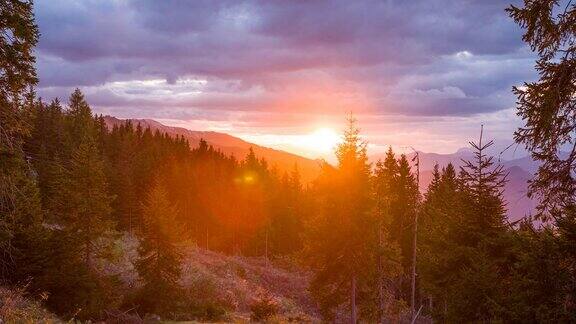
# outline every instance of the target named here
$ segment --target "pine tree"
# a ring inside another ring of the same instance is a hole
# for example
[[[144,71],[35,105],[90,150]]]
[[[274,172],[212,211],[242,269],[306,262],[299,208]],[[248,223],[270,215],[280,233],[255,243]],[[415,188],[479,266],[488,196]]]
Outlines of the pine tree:
[[[38,40],[39,33],[37,25],[35,24],[32,1],[10,0],[4,1],[0,4],[0,16],[4,18],[1,27],[3,32],[0,38],[0,47],[3,54],[0,63],[0,69],[3,72],[0,78],[0,93],[2,98],[12,103],[16,103],[20,101],[24,92],[32,85],[37,83],[36,71],[34,66],[35,60],[33,50]],[[3,135],[8,135],[9,128],[3,128]]]
[[[325,165],[317,189],[320,200],[319,214],[313,221],[307,247],[315,274],[311,284],[312,293],[320,304],[322,313],[327,320],[333,320],[339,307],[346,305],[350,307],[351,315],[351,322],[355,322],[360,315],[357,306],[363,311],[371,306],[371,298],[375,291],[373,283],[375,267],[374,252],[377,242],[377,232],[374,225],[370,179],[370,167],[366,153],[366,144],[361,138],[354,118],[350,117],[343,138],[343,143],[336,148],[337,167]]]
[[[302,236],[304,213],[303,206],[304,200],[298,167],[297,169],[296,165],[290,174],[285,173],[273,193],[270,209],[270,250],[273,255],[285,255],[297,252],[302,248]]]
[[[445,321],[447,308],[450,301],[448,292],[452,280],[460,270],[455,266],[459,261],[459,253],[452,253],[459,249],[460,245],[458,239],[462,224],[462,201],[455,170],[452,164],[448,164],[440,173],[435,167],[434,179],[429,186],[422,207],[421,227],[419,226],[420,257],[418,262],[420,271],[422,287],[425,293],[431,300],[432,307],[430,311],[436,319]]]
[[[98,132],[103,134],[103,149],[107,163],[107,172],[110,183],[110,191],[114,194],[116,198],[113,203],[113,217],[117,222],[118,228],[133,233],[140,221],[139,205],[135,177],[136,169],[134,165],[137,161],[136,157],[138,150],[138,144],[139,136],[129,121],[119,127],[114,127],[108,137],[104,129]]]
[[[264,159],[258,159],[254,151],[251,147],[240,167],[241,171],[241,180],[237,186],[239,197],[237,204],[237,213],[232,225],[233,229],[233,254],[244,253],[261,256],[265,254],[266,237],[266,233],[269,229],[269,211],[273,188],[276,184],[272,173]]]
[[[397,284],[398,297],[408,301],[410,294],[410,277],[413,251],[414,225],[415,214],[417,211],[417,204],[419,197],[418,185],[414,176],[411,172],[411,168],[405,154],[401,155],[400,159],[395,159],[393,152],[390,150],[384,163],[390,179],[389,190],[391,194],[389,204],[390,212],[390,239],[399,246],[401,253],[402,266],[404,275]]]
[[[505,204],[502,197],[503,187],[506,181],[506,175],[503,170],[503,166],[494,164],[493,157],[486,154],[486,150],[493,145],[493,141],[483,142],[483,132],[481,131],[479,143],[469,143],[474,149],[475,157],[473,161],[465,161],[459,176],[462,213],[461,223],[454,231],[454,237],[459,246],[455,251],[456,260],[462,265],[462,270],[457,272],[451,283],[452,287],[448,316],[455,319],[472,319],[482,321],[502,319],[504,315],[504,310],[500,304],[506,294],[504,274],[507,268],[507,259],[509,251],[509,245],[507,233],[508,227],[505,221]]]
[[[541,163],[535,177],[530,183],[530,194],[539,197],[538,216],[545,221],[552,220],[553,230],[540,232],[530,229],[529,234],[537,237],[535,247],[529,246],[532,250],[542,253],[534,255],[526,252],[528,260],[541,258],[545,255],[543,262],[529,265],[535,268],[546,270],[553,264],[559,268],[550,271],[557,280],[551,280],[544,290],[558,293],[546,299],[547,305],[541,308],[549,311],[550,317],[542,321],[567,322],[574,321],[574,317],[562,317],[567,313],[574,315],[574,286],[576,257],[573,252],[576,245],[576,176],[576,114],[574,93],[576,85],[576,49],[574,42],[576,19],[576,5],[571,1],[567,2],[547,0],[525,1],[522,7],[511,6],[506,10],[516,23],[526,30],[522,38],[538,56],[535,67],[540,77],[536,82],[525,83],[522,87],[514,87],[513,91],[517,96],[517,114],[524,120],[524,125],[515,132],[515,142],[523,144],[531,153],[531,157]],[[537,294],[542,290],[531,287],[527,292]],[[563,248],[558,251],[553,245],[550,249],[550,241]],[[527,289],[523,287],[517,291],[524,293]],[[533,278],[534,272],[526,275]],[[556,264],[552,263],[549,259],[555,260]],[[553,289],[550,285],[558,285]]]
[[[60,203],[60,222],[65,226],[67,231],[72,233],[82,247],[82,258],[87,267],[91,267],[93,258],[99,249],[94,243],[112,229],[112,223],[110,218],[112,197],[108,193],[108,183],[105,172],[103,160],[97,145],[96,139],[95,124],[90,108],[83,98],[80,90],[76,89],[70,98],[66,119],[68,132],[71,140],[70,150],[61,181],[61,190],[56,198]]]
[[[507,11],[517,24],[526,30],[522,38],[538,56],[536,67],[539,77],[538,81],[526,83],[521,87],[514,87],[513,91],[517,96],[517,114],[524,120],[524,125],[515,132],[515,141],[524,145],[531,153],[533,159],[542,162],[535,178],[530,185],[531,192],[540,198],[539,210],[544,213],[576,204],[576,100],[574,96],[576,89],[576,49],[575,44],[576,4],[570,1],[566,3],[554,0],[525,0],[523,7],[510,6]],[[568,150],[563,155],[561,150]]]
[[[378,262],[377,267],[378,283],[378,317],[381,322],[385,322],[387,318],[393,315],[391,310],[399,308],[393,304],[396,299],[396,283],[402,271],[401,266],[401,258],[398,244],[391,239],[392,207],[397,195],[395,188],[395,184],[398,174],[398,164],[391,147],[389,148],[384,161],[377,161],[375,169],[373,179],[375,206],[375,214],[378,227]]]
[[[483,128],[482,128],[478,144],[470,141],[470,145],[474,148],[475,161],[464,161],[465,163],[461,170],[460,176],[469,194],[470,210],[474,210],[474,215],[470,221],[473,222],[470,224],[481,231],[477,233],[486,233],[486,235],[490,235],[501,230],[504,225],[506,210],[502,195],[506,181],[506,175],[503,169],[503,165],[494,165],[493,156],[487,156],[486,151],[494,144],[493,140],[483,143]]]
[[[0,27],[0,91],[0,279],[9,279],[18,265],[15,264],[16,254],[26,252],[18,250],[18,237],[24,237],[31,238],[23,233],[41,221],[42,215],[40,209],[37,188],[29,165],[22,147],[24,139],[29,135],[29,113],[33,110],[34,100],[34,92],[29,90],[37,83],[36,72],[34,66],[35,60],[33,49],[38,40],[38,29],[34,21],[32,1],[9,0],[0,3],[0,16],[2,20]]]
[[[470,143],[475,150],[475,160],[465,162],[458,178],[451,164],[444,169],[436,188],[428,194],[424,206],[421,265],[424,289],[433,299],[435,306],[432,312],[438,319],[449,322],[476,321],[496,321],[505,319],[504,302],[506,291],[506,276],[510,247],[507,228],[504,222],[504,205],[501,194],[505,176],[500,166],[495,166],[491,156],[486,155],[486,151],[493,143],[482,143],[482,134],[479,143]]]
[[[430,184],[425,195],[425,198],[428,198],[428,196],[433,196],[437,191],[439,187],[441,179],[441,174],[438,163],[435,163],[432,173],[432,179]]]
[[[180,270],[181,255],[176,244],[178,229],[176,222],[178,211],[168,199],[167,192],[163,185],[157,179],[149,193],[143,208],[144,225],[139,253],[140,257],[136,264],[137,271],[144,282],[141,295],[143,308],[147,311],[158,314],[164,312],[171,302],[178,285]]]
[[[37,175],[37,180],[40,191],[42,202],[42,207],[46,210],[48,215],[52,215],[58,212],[60,202],[55,200],[59,197],[58,193],[61,189],[61,181],[64,177],[64,172],[65,168],[64,163],[68,157],[64,155],[70,152],[68,138],[65,127],[64,114],[63,110],[58,99],[54,99],[51,103],[47,105],[40,103],[37,110],[35,111],[34,126],[31,136],[26,143],[26,150],[30,157]]]
[[[87,138],[73,152],[66,174],[63,187],[64,198],[66,199],[64,222],[68,230],[74,233],[82,246],[85,263],[90,267],[94,254],[98,251],[95,242],[112,228],[110,217],[110,206],[111,198],[107,191],[107,182],[104,171],[104,167],[100,157],[95,143]]]
[[[72,151],[69,152],[69,154],[87,138],[94,142],[97,146],[98,142],[98,130],[96,120],[95,120],[90,107],[86,101],[80,89],[76,88],[70,96],[68,104],[68,110],[66,111],[67,131],[68,136],[71,143],[70,147]]]

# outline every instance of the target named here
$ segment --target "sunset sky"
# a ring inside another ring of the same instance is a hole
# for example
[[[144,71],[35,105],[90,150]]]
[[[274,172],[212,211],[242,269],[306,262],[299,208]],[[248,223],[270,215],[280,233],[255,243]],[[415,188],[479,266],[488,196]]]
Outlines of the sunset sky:
[[[222,131],[256,143],[314,157],[328,155],[349,110],[356,115],[373,153],[383,151],[388,144],[398,148],[409,146],[427,152],[450,153],[476,137],[483,122],[489,137],[496,138],[499,148],[512,144],[512,132],[521,123],[515,114],[511,87],[536,78],[533,68],[535,57],[521,41],[521,31],[503,11],[511,2],[497,0],[355,1],[225,1],[39,0],[34,6],[42,35],[37,52],[37,63],[40,79],[39,94],[46,100],[57,96],[65,99],[75,87],[81,87],[96,112],[123,118],[153,118],[167,124],[198,130]]]

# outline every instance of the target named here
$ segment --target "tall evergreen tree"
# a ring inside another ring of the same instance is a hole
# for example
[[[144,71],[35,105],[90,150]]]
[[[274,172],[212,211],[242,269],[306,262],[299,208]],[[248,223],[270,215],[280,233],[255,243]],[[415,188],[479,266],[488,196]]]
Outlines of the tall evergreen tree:
[[[300,181],[300,176],[296,165],[289,176],[285,173],[275,191],[271,199],[270,214],[270,252],[277,255],[285,255],[299,251],[302,247],[302,236],[304,212],[303,210],[304,198]]]
[[[66,113],[67,134],[68,134],[71,145],[69,154],[81,144],[87,140],[92,141],[96,144],[96,149],[98,149],[98,131],[97,124],[90,107],[86,101],[80,89],[76,88],[70,96]]]
[[[30,114],[34,104],[34,93],[28,90],[37,83],[36,72],[34,66],[35,60],[33,49],[38,40],[38,29],[35,23],[32,5],[31,1],[10,0],[0,2],[0,54],[0,112],[0,278],[6,279],[15,269],[15,253],[24,253],[16,248],[16,240],[20,233],[39,221],[40,214],[37,188],[22,148],[23,141],[29,134],[29,126]]]
[[[464,161],[465,163],[461,170],[460,176],[469,198],[468,202],[471,203],[470,210],[474,210],[474,215],[470,220],[473,227],[479,230],[476,234],[485,233],[488,235],[501,231],[506,218],[506,211],[503,196],[504,185],[506,182],[506,175],[503,169],[503,165],[494,165],[493,157],[487,155],[486,151],[495,143],[493,141],[483,142],[483,128],[482,128],[479,141],[478,143],[470,142],[474,150],[474,161]]]
[[[348,306],[351,312],[350,316],[351,322],[355,322],[360,314],[357,305],[363,310],[370,306],[375,291],[373,282],[375,267],[373,252],[377,242],[373,213],[370,179],[370,167],[366,153],[366,144],[361,138],[355,120],[350,116],[348,127],[345,131],[342,142],[336,149],[337,164],[335,168],[326,164],[319,182],[320,210],[311,230],[308,250],[311,254],[312,266],[315,272],[311,285],[312,292],[320,304],[325,319],[334,319],[339,307]]]
[[[394,185],[394,189],[396,198],[393,203],[393,220],[391,225],[393,233],[392,238],[399,244],[402,255],[402,263],[406,274],[411,273],[412,258],[413,254],[414,222],[419,196],[418,184],[415,177],[412,173],[411,168],[406,155],[402,154],[398,162],[398,171]],[[409,294],[409,284],[410,280],[407,275],[403,283],[403,290],[407,301]]]
[[[545,220],[552,220],[553,231],[528,231],[536,236],[534,252],[542,250],[551,259],[556,258],[558,279],[546,285],[559,284],[556,289],[549,289],[559,294],[557,299],[552,296],[548,300],[565,300],[548,306],[552,309],[561,305],[559,309],[552,311],[548,320],[571,322],[561,315],[570,312],[574,315],[574,292],[576,272],[576,257],[573,253],[576,239],[576,114],[574,93],[576,85],[576,49],[575,44],[576,4],[571,1],[566,2],[549,0],[525,1],[522,7],[511,6],[506,10],[516,23],[525,29],[523,39],[538,56],[536,67],[539,77],[538,81],[526,83],[521,87],[514,87],[513,91],[517,96],[517,113],[524,121],[524,125],[515,132],[515,141],[522,144],[531,152],[532,158],[541,162],[538,172],[530,184],[530,194],[538,196],[540,217]],[[534,255],[527,254],[533,258],[539,258],[538,254]],[[548,269],[540,264],[532,266]],[[553,241],[554,245],[551,250],[549,241]],[[561,280],[561,278],[571,278],[571,280]],[[530,290],[539,293],[538,289]],[[547,262],[548,267],[553,262]],[[556,246],[562,247],[556,250]]]
[[[576,99],[573,95],[576,91],[576,19],[576,4],[571,1],[566,2],[554,0],[524,0],[524,7],[511,6],[506,10],[516,23],[526,30],[522,38],[538,56],[536,67],[539,77],[538,81],[526,83],[521,87],[514,87],[513,92],[518,96],[517,112],[525,124],[515,132],[515,139],[529,150],[533,159],[542,162],[535,178],[530,184],[531,194],[537,194],[540,199],[539,211],[546,212],[576,204]],[[561,151],[567,151],[564,155]]]
[[[493,141],[483,142],[482,130],[478,143],[470,143],[474,150],[475,155],[473,161],[466,161],[460,172],[460,193],[462,200],[462,214],[461,225],[457,227],[454,235],[458,245],[456,256],[461,266],[457,271],[456,279],[452,279],[451,300],[448,309],[448,317],[455,319],[472,319],[480,321],[491,321],[504,318],[504,310],[501,304],[505,295],[504,284],[509,248],[507,231],[508,227],[505,221],[505,204],[502,197],[502,193],[506,178],[502,165],[495,165],[492,157],[487,155],[486,150],[493,145]]]
[[[75,234],[75,238],[78,239],[83,248],[83,258],[87,266],[91,266],[92,260],[99,248],[94,244],[98,239],[106,234],[112,227],[111,221],[109,217],[111,212],[110,204],[112,199],[107,190],[107,182],[104,171],[104,167],[95,142],[90,138],[85,138],[73,152],[64,179],[62,199],[66,199],[63,209],[64,224],[68,230]]]
[[[501,193],[505,178],[502,167],[494,165],[492,157],[487,156],[486,151],[493,142],[482,143],[482,134],[479,143],[470,143],[475,150],[475,160],[466,161],[458,178],[451,164],[444,169],[439,181],[431,189],[424,204],[422,243],[423,257],[420,261],[425,292],[436,302],[432,312],[438,319],[449,322],[476,321],[496,321],[507,319],[504,306],[506,275],[510,248],[507,227],[504,222],[505,211]]]
[[[393,305],[398,298],[398,280],[402,272],[401,261],[401,257],[398,245],[392,238],[393,205],[397,198],[397,193],[395,184],[398,176],[398,164],[391,147],[389,148],[384,161],[378,161],[374,170],[373,183],[373,188],[375,203],[375,214],[378,227],[377,271],[378,279],[378,317],[381,322],[385,322],[393,314],[392,310],[397,309],[396,305]]]
[[[156,180],[143,207],[144,225],[139,253],[140,257],[136,264],[137,270],[144,282],[141,295],[143,308],[148,312],[159,313],[167,311],[166,307],[170,304],[178,285],[180,270],[181,255],[176,244],[176,240],[178,232],[178,227],[176,223],[178,211],[168,199],[167,191],[160,182]]]
[[[110,216],[111,210],[110,206],[112,199],[108,191],[108,183],[101,154],[98,148],[96,134],[96,124],[90,108],[79,89],[76,89],[69,98],[69,107],[66,113],[66,126],[70,143],[65,164],[65,168],[61,182],[61,190],[57,198],[60,203],[60,217],[67,230],[72,232],[81,245],[85,264],[90,268],[93,257],[98,251],[95,242],[112,228]]]
[[[446,313],[450,302],[448,293],[451,279],[457,276],[453,273],[460,271],[457,266],[458,262],[458,253],[451,253],[459,248],[460,243],[456,240],[461,229],[463,210],[461,206],[462,202],[456,172],[452,164],[448,164],[440,173],[435,166],[434,178],[428,188],[423,204],[419,227],[420,256],[418,262],[420,271],[422,287],[431,302],[433,308],[428,310],[437,319],[446,321]]]
[[[33,164],[37,175],[37,180],[40,191],[42,202],[42,206],[47,212],[48,216],[56,214],[59,208],[58,194],[61,189],[61,180],[64,178],[65,162],[69,156],[64,155],[69,152],[69,138],[66,133],[64,112],[58,99],[54,99],[50,104],[39,104],[38,108],[35,112],[34,125],[30,139],[26,143],[26,149],[31,158]]]

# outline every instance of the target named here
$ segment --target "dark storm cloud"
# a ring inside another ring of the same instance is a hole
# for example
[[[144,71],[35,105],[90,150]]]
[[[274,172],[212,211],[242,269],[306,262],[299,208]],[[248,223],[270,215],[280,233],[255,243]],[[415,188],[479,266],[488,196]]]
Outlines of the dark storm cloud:
[[[85,1],[45,0],[36,2],[36,13],[42,35],[38,51],[38,68],[44,94],[63,92],[74,86],[89,86],[96,88],[87,94],[96,105],[129,109],[173,107],[232,111],[309,109],[331,93],[341,103],[351,105],[362,95],[362,105],[373,105],[376,112],[412,115],[470,115],[509,108],[513,102],[509,88],[530,77],[533,58],[522,45],[520,31],[503,11],[508,2],[461,0],[393,1],[261,1],[91,0]],[[179,79],[196,78],[207,80],[200,95],[167,98],[152,87],[110,89],[111,82],[127,82],[157,78],[166,79],[164,90],[170,91],[173,84],[181,95],[186,90],[177,83]],[[292,105],[277,102],[299,95]],[[145,98],[131,98],[139,93]],[[318,99],[317,93],[326,95]]]

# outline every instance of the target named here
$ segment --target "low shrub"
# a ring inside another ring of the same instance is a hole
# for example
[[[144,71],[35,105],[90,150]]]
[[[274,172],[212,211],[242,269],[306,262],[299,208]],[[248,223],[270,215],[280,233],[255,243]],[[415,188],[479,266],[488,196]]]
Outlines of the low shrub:
[[[56,316],[50,313],[42,307],[41,303],[25,297],[25,288],[16,288],[10,289],[4,288],[0,288],[0,322],[4,321],[8,323],[62,323]]]
[[[272,298],[265,294],[264,294],[254,300],[250,307],[251,311],[251,321],[265,321],[277,315],[279,311],[279,307],[277,303]]]

